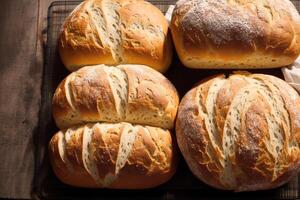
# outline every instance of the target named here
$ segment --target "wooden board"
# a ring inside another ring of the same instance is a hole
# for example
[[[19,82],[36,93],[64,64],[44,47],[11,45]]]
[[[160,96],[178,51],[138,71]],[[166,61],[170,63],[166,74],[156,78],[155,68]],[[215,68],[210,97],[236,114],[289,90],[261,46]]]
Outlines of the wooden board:
[[[0,34],[0,119],[1,123],[0,128],[0,198],[5,198],[28,199],[32,197],[32,186],[35,168],[34,161],[35,148],[38,144],[37,136],[40,134],[37,129],[39,112],[41,103],[41,92],[45,44],[47,17],[47,11],[49,6],[53,0],[2,0],[0,3],[0,25],[1,29]],[[168,74],[171,80],[176,79],[174,73],[180,71],[182,76],[189,74],[188,70],[176,68]],[[186,86],[191,82],[186,79],[180,79],[177,85],[182,95]],[[168,194],[167,198],[172,200],[176,196],[180,198],[182,193],[178,194]],[[292,1],[299,6],[299,0]],[[144,193],[136,193],[140,196]],[[203,71],[199,71],[199,75]],[[207,73],[212,75],[212,72]],[[196,78],[192,81],[197,81]]]
[[[31,198],[32,186],[34,170],[34,157],[35,145],[35,136],[37,133],[38,117],[41,101],[41,88],[43,65],[43,35],[45,32],[48,7],[53,0],[7,0],[0,2],[0,89],[0,162],[0,198]]]

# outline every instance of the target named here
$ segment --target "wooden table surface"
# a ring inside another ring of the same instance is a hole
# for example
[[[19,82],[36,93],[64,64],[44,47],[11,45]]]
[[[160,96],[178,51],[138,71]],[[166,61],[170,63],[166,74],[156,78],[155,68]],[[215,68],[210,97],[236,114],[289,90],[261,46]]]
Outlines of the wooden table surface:
[[[46,37],[47,13],[47,9],[53,0],[2,0],[0,3],[0,98],[0,190],[0,198],[30,199],[32,191],[32,184],[35,167],[34,167],[35,135],[39,134],[37,129],[38,121],[38,117],[41,101],[41,87],[43,68],[43,55]]]
[[[41,84],[42,80],[44,43],[46,36],[47,14],[47,10],[50,4],[54,0],[4,0],[0,2],[0,102],[0,193],[0,198],[8,198],[27,199],[31,198],[33,176],[34,172],[34,135],[39,133],[37,131],[38,118],[41,96]]]

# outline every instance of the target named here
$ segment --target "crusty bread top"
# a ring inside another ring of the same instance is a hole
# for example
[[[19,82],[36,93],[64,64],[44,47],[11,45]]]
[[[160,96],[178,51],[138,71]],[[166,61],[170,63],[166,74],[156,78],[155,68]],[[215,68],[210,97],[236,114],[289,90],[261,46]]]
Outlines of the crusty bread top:
[[[180,103],[176,125],[176,134],[179,147],[193,173],[199,178],[208,184],[216,188],[239,191],[268,189],[276,187],[285,183],[298,172],[300,165],[300,99],[298,94],[294,89],[281,79],[272,76],[259,74],[237,74],[231,76],[227,79],[222,76],[209,80],[188,92]]]
[[[98,123],[94,124],[87,124],[83,126],[75,127],[59,132],[53,136],[49,144],[49,153],[54,171],[60,180],[67,184],[80,187],[91,187],[95,188],[104,187],[108,188],[139,189],[153,187],[162,184],[172,177],[176,168],[177,160],[171,135],[169,131],[159,128],[147,126],[133,125],[126,123],[109,124],[105,123]]]
[[[76,7],[64,23],[59,40],[59,49],[62,60],[65,65],[69,70],[73,71],[83,66],[89,65],[102,64],[115,65],[123,63],[126,64],[143,64],[152,67],[161,72],[166,71],[171,61],[172,51],[170,38],[167,37],[168,33],[168,24],[164,16],[158,8],[147,2],[142,0],[86,0]]]
[[[197,67],[192,65],[198,62],[193,59],[200,60],[203,66],[198,67],[208,67],[212,68],[216,65],[223,68],[229,64],[237,68],[248,67],[278,67],[278,65],[286,65],[290,64],[296,59],[300,52],[300,18],[298,13],[293,4],[288,0],[190,0],[179,0],[176,5],[173,14],[171,26],[174,42],[178,53],[182,61],[191,67]],[[221,62],[224,62],[222,67]]]
[[[155,126],[169,129],[173,127],[179,102],[179,98],[176,89],[168,79],[158,72],[148,67],[140,65],[120,65],[116,67],[111,67],[102,65],[96,66],[89,66],[82,68],[66,77],[59,85],[53,97],[53,115],[57,125],[60,129],[73,126],[73,125],[91,122],[129,122],[135,124],[139,124]]]

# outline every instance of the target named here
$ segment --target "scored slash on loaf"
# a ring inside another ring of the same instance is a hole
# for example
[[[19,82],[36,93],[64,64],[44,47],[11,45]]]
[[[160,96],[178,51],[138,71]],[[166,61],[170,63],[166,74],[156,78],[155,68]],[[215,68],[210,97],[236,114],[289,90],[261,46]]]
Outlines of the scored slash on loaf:
[[[103,65],[85,67],[72,73],[61,82],[56,91],[53,98],[53,115],[57,125],[60,129],[69,127],[73,125],[82,124],[89,122],[128,122],[138,124],[148,125],[171,129],[173,126],[177,111],[177,107],[179,103],[177,92],[173,85],[162,75],[149,67],[138,65],[120,65],[116,67],[111,67]]]
[[[300,99],[298,94],[294,89],[281,79],[269,75],[255,74],[236,74],[227,78],[220,76],[206,81],[188,92],[180,103],[176,125],[176,134],[179,147],[191,171],[200,179],[211,186],[221,189],[240,191],[258,190],[275,188],[289,181],[292,176],[298,173],[300,165]]]
[[[175,172],[176,166],[176,158],[174,155],[174,146],[170,132],[166,130],[159,128],[147,126],[133,125],[126,123],[109,124],[105,123],[96,123],[68,129],[57,133],[50,142],[50,150],[51,160],[54,171],[63,182],[78,187],[90,187],[95,188],[100,187],[137,189],[153,187],[170,179]]]
[[[173,12],[165,13],[168,20],[173,16],[170,23],[157,8],[144,0],[86,0],[76,7],[66,20],[59,35],[58,48],[63,63],[72,73],[63,80],[56,89],[52,102],[53,116],[56,124],[61,130],[54,135],[49,144],[50,159],[54,172],[61,181],[72,186],[95,188],[140,189],[155,187],[168,181],[175,172],[178,159],[174,141],[169,130],[173,128],[179,101],[177,91],[169,80],[159,73],[167,70],[172,60],[172,45],[168,30],[168,21],[179,58],[185,66],[192,68],[267,68],[280,67],[291,64],[300,53],[300,17],[292,3],[288,0],[178,0]],[[220,76],[204,81],[186,94],[180,105],[176,125],[176,134],[179,147],[191,171],[200,179],[209,185],[223,190],[246,191],[269,189],[277,187],[289,181],[300,169],[300,101],[299,94],[285,82],[273,76],[243,72],[238,72],[230,77]]]
[[[172,58],[172,47],[171,40],[168,30],[168,23],[160,10],[148,2],[141,0],[86,0],[76,7],[66,20],[59,35],[58,46],[60,56],[66,68],[73,72],[60,83],[55,92],[52,103],[53,116],[57,126],[61,129],[52,139],[49,145],[49,152],[52,166],[55,173],[62,182],[74,186],[99,188],[138,189],[154,187],[168,181],[176,170],[176,153],[170,132],[166,129],[173,128],[179,102],[179,98],[176,89],[164,76],[157,71],[164,72],[168,69]],[[133,65],[118,65],[123,63]]]
[[[58,45],[60,56],[64,64],[70,71],[74,71],[83,66],[101,64],[114,65],[123,64],[142,64],[147,65],[161,72],[165,72],[168,68],[171,62],[172,56],[172,45],[171,38],[168,32],[168,23],[161,11],[156,7],[148,2],[141,0],[86,0],[76,7],[66,20],[62,28],[59,39]]]
[[[149,67],[141,65],[121,65],[115,66],[97,65],[84,67],[68,75],[59,85],[55,92],[52,105],[54,118],[57,125],[62,130],[55,134],[49,144],[49,154],[54,172],[61,181],[67,184],[80,187],[130,189],[140,189],[154,187],[168,181],[175,172],[177,164],[177,154],[171,134],[167,129],[173,128],[179,102],[179,98],[176,89],[162,74]]]

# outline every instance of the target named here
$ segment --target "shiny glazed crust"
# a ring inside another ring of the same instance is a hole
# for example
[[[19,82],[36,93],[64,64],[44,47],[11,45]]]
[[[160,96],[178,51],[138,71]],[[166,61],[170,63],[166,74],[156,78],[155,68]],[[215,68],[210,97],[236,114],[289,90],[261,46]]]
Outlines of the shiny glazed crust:
[[[300,99],[298,94],[294,89],[281,79],[272,76],[259,74],[236,74],[227,78],[220,76],[209,80],[190,90],[180,103],[176,125],[176,134],[179,147],[191,171],[204,182],[219,189],[241,191],[259,190],[275,188],[289,181],[292,176],[296,175],[300,167]]]

